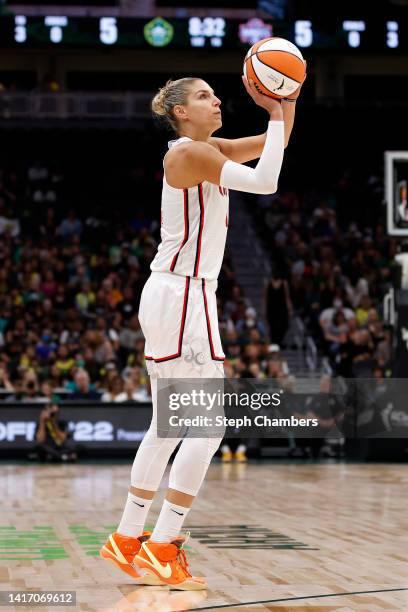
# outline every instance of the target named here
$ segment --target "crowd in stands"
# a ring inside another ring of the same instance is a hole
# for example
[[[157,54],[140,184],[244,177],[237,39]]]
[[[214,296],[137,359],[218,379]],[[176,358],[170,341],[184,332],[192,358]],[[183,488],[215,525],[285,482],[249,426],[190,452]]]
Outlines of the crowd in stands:
[[[390,376],[392,369],[392,328],[382,320],[383,298],[393,285],[394,261],[396,241],[387,235],[378,213],[382,194],[380,180],[373,175],[359,185],[347,172],[325,196],[311,192],[300,195],[288,190],[272,196],[262,196],[254,209],[259,230],[270,249],[273,275],[268,287],[267,310],[271,341],[281,342],[289,326],[291,314],[298,313],[321,352],[326,358],[329,372],[351,378],[357,376]],[[359,216],[361,223],[354,222]]]
[[[2,262],[0,273],[0,390],[6,399],[33,402],[55,401],[56,397],[85,401],[142,402],[149,399],[149,386],[144,357],[144,339],[138,319],[138,306],[143,286],[150,272],[149,265],[155,254],[159,237],[157,222],[137,211],[134,218],[119,218],[107,229],[107,219],[91,210],[79,215],[75,209],[61,206],[65,176],[36,161],[18,174],[14,169],[0,170],[0,255]],[[228,345],[230,359],[227,368],[242,375],[257,376],[260,356],[268,357],[268,344],[266,330],[236,284],[234,273],[226,256],[220,282],[220,319],[223,339]]]
[[[54,401],[57,397],[112,402],[142,402],[149,399],[149,383],[144,360],[144,340],[138,319],[138,304],[159,239],[159,226],[156,218],[157,208],[148,213],[133,206],[108,219],[102,209],[62,205],[63,195],[69,188],[63,170],[36,161],[25,168],[0,169],[0,388],[2,397],[30,402]],[[301,195],[285,190],[273,196],[262,196],[254,209],[260,234],[270,248],[274,274],[265,290],[267,327],[246,297],[236,278],[227,252],[221,272],[218,291],[220,332],[226,357],[225,372],[228,377],[287,378],[291,373],[280,351],[293,314],[301,316],[333,373],[351,377],[363,372],[369,375],[386,375],[391,369],[392,330],[381,321],[381,300],[390,286],[395,242],[386,236],[382,225],[375,221],[360,227],[340,215],[340,210],[351,189],[345,176],[326,197],[308,194]],[[378,182],[373,178],[366,186],[366,202],[378,199]],[[136,181],[144,181],[143,171],[138,168],[131,172]],[[155,177],[155,198],[159,202],[160,171]]]

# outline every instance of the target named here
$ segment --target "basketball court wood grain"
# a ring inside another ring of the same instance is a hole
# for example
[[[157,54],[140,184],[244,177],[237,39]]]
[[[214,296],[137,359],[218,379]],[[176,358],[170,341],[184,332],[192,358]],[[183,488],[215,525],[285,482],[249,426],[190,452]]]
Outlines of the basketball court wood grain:
[[[139,610],[237,610],[352,611],[408,610],[408,523],[407,500],[408,470],[405,465],[361,464],[286,464],[212,465],[204,486],[189,516],[192,537],[189,543],[189,557],[193,571],[208,578],[209,588],[206,592],[182,593],[151,587],[135,587],[124,574],[98,557],[97,552],[106,535],[118,523],[126,495],[130,465],[6,465],[0,464],[1,509],[0,514],[0,590],[74,590],[77,594],[76,610],[105,612]],[[164,492],[164,485],[153,507],[151,521],[156,518]],[[37,607],[32,610],[71,610],[75,608]],[[8,607],[16,611],[28,608]]]

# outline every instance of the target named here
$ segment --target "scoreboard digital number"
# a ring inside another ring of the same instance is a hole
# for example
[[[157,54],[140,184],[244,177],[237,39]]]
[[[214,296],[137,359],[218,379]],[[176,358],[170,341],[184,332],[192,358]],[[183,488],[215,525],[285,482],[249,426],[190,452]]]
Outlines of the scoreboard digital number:
[[[237,49],[246,47],[267,36],[281,36],[294,42],[298,47],[320,50],[357,50],[368,51],[407,50],[407,25],[403,22],[393,19],[386,20],[370,19],[335,19],[330,23],[315,23],[310,19],[300,19],[289,22],[280,21],[272,22],[254,18],[246,21],[207,16],[182,19],[166,19],[159,17],[151,19],[106,17],[95,18],[54,15],[39,17],[30,17],[21,14],[13,16],[0,16],[0,47],[44,47],[48,46],[85,47],[161,48],[166,47],[178,48]]]

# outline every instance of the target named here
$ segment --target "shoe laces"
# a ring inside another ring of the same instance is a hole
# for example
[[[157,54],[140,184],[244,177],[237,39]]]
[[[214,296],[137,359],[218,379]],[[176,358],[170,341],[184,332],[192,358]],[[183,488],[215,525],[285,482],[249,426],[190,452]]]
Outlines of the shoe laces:
[[[178,549],[177,556],[177,560],[186,576],[190,578],[191,574],[189,571],[189,565],[187,559],[186,554],[183,548],[184,548],[185,543],[186,544],[190,537],[190,532],[187,532],[184,540]]]

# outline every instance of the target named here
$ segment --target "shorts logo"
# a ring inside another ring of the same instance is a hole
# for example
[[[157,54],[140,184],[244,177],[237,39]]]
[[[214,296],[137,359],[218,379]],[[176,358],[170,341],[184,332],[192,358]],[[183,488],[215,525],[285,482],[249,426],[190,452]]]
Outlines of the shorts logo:
[[[197,373],[201,371],[203,366],[211,360],[208,343],[208,340],[204,338],[196,338],[184,344],[182,352],[185,363],[189,364],[193,371],[197,372]]]
[[[190,363],[194,361],[197,365],[202,365],[205,363],[205,359],[202,352],[195,354],[193,349],[194,348],[190,347],[190,354],[185,356],[184,359],[187,363]]]

